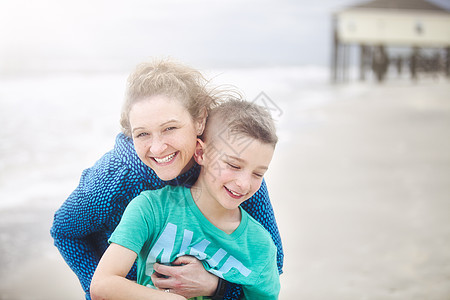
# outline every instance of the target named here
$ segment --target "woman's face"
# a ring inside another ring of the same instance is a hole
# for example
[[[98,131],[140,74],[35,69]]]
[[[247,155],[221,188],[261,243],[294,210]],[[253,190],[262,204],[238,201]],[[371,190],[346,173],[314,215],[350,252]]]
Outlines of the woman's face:
[[[185,172],[194,165],[193,155],[196,145],[197,135],[201,135],[202,123],[194,120],[180,101],[163,95],[156,95],[135,103],[132,107],[129,114],[131,133],[136,151],[140,159],[148,166],[154,170],[158,177],[165,181],[170,180]]]

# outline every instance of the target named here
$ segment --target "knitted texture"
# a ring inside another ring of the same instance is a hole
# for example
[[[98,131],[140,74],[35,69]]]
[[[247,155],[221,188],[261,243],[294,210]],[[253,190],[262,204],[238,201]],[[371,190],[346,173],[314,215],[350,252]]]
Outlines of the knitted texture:
[[[86,294],[86,299],[90,299],[89,290],[91,280],[97,265],[102,255],[108,246],[107,241],[119,222],[126,207],[131,200],[145,190],[152,190],[161,188],[167,185],[184,185],[188,187],[192,186],[199,174],[200,168],[197,164],[185,173],[170,181],[164,181],[157,177],[156,173],[139,159],[135,151],[131,138],[119,133],[114,149],[107,153],[90,168],[83,171],[79,185],[55,213],[53,225],[50,232],[54,239],[54,243],[67,263],[77,276]],[[272,206],[268,194],[265,181],[252,198],[244,202],[242,206],[248,213],[265,227],[271,235],[277,248],[277,259],[278,269],[281,275],[283,264],[283,251],[281,241]],[[238,299],[242,294],[241,288],[230,283],[224,299]],[[135,265],[126,278],[136,280],[136,270]]]

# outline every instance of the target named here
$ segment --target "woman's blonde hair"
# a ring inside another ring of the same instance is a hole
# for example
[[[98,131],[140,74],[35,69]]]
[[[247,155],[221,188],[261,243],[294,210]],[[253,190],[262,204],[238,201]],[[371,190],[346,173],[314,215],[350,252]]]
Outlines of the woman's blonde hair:
[[[123,133],[128,136],[131,136],[131,131],[129,117],[129,113],[132,107],[135,103],[152,96],[162,95],[180,100],[195,121],[196,120],[207,115],[212,107],[219,101],[212,91],[208,91],[207,86],[208,82],[199,71],[188,66],[172,60],[166,59],[156,59],[150,62],[145,62],[138,65],[128,78],[125,98],[125,102],[123,106],[120,121]]]

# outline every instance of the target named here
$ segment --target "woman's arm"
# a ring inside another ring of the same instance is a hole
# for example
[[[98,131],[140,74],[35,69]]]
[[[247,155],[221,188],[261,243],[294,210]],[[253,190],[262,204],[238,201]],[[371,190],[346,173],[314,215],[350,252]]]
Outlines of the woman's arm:
[[[86,294],[87,299],[89,299],[89,287],[91,279],[100,258],[103,253],[108,246],[106,228],[114,217],[112,211],[117,204],[125,207],[124,201],[119,201],[117,193],[123,188],[122,183],[127,181],[126,169],[115,161],[112,153],[108,153],[92,167],[83,172],[78,186],[55,213],[51,231],[54,243],[65,260],[77,276]]]
[[[112,243],[105,252],[100,261],[92,279],[90,291],[93,300],[126,300],[131,299],[135,300],[146,299],[187,299],[176,294],[166,292],[162,290],[157,290],[147,287],[138,284],[125,278],[132,266],[137,256],[137,254],[131,250],[117,244]]]
[[[107,246],[106,235],[101,242],[98,236],[97,239],[94,233],[98,229],[97,222],[99,218],[96,216],[97,212],[86,203],[89,196],[76,189],[55,214],[51,232],[55,245],[66,262],[76,275],[80,282],[89,300],[89,287],[91,279],[102,253]],[[91,211],[91,215],[85,215]],[[103,246],[101,250],[99,243]]]
[[[273,209],[270,201],[268,192],[265,180],[263,180],[260,188],[252,197],[241,204],[242,207],[269,232],[277,249],[277,263],[279,275],[283,273],[283,262],[284,256],[282,244],[281,239],[275,217]]]
[[[93,275],[99,259],[93,247],[85,239],[67,238],[59,236],[54,236],[54,243],[57,248],[66,262],[78,278],[85,293],[89,296],[89,288],[91,279]]]

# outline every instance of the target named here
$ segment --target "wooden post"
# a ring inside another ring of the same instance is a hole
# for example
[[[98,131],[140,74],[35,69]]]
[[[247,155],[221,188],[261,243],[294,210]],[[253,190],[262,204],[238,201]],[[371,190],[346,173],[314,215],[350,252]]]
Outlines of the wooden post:
[[[349,61],[348,63],[349,57],[349,45],[345,44],[343,44],[342,47],[343,48],[342,53],[342,66],[343,72],[342,76],[343,82],[347,82],[349,77],[348,74],[348,69]]]
[[[446,55],[445,70],[446,76],[450,78],[450,47],[447,47],[446,50]]]
[[[367,52],[367,48],[364,44],[360,44],[360,74],[359,78],[361,81],[365,81],[366,77],[365,79],[366,60]]]
[[[418,79],[417,78],[417,71],[418,57],[419,51],[418,47],[414,47],[413,50],[410,61],[411,77],[414,80]]]
[[[332,81],[334,83],[338,81],[338,71],[339,65],[338,61],[339,57],[339,44],[337,30],[337,23],[336,18],[334,15],[332,20],[333,32],[333,37],[332,48],[333,46],[332,52],[331,65],[331,69],[332,75],[331,73]]]

